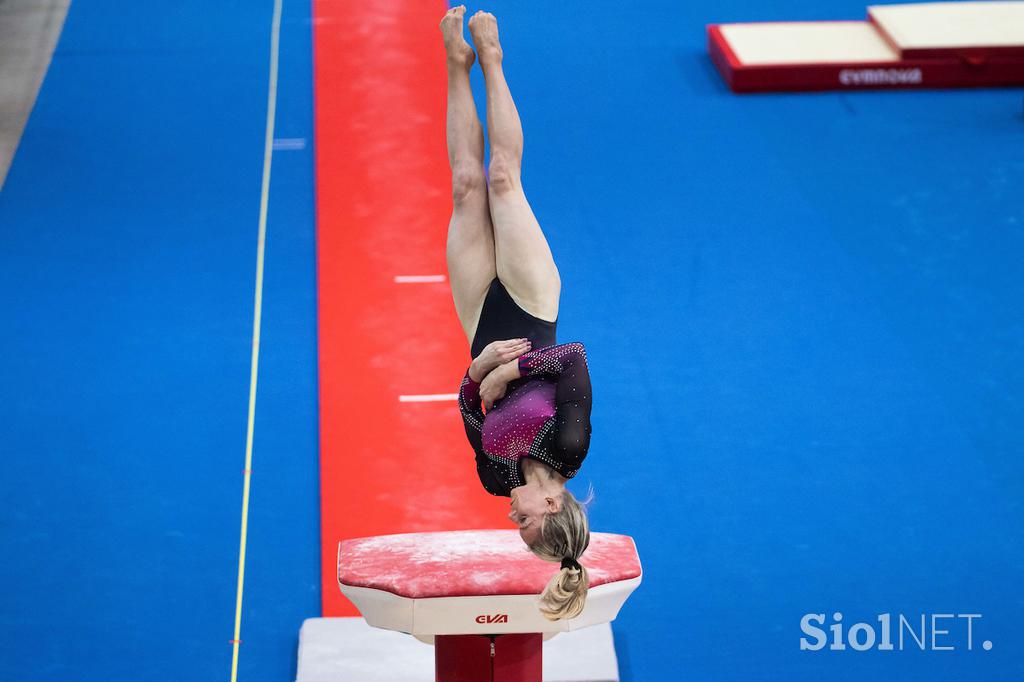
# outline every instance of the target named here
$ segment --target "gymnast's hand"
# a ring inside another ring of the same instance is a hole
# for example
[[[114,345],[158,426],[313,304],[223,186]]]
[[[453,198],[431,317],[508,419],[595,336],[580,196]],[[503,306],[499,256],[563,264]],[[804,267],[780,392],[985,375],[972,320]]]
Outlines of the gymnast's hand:
[[[509,382],[520,377],[520,373],[517,359],[513,359],[500,365],[485,376],[480,386],[480,396],[486,410],[490,411],[497,401],[504,397]]]
[[[516,359],[531,349],[531,342],[525,338],[495,341],[487,345],[473,361],[469,369],[469,376],[473,381],[480,382],[496,368],[512,360]]]

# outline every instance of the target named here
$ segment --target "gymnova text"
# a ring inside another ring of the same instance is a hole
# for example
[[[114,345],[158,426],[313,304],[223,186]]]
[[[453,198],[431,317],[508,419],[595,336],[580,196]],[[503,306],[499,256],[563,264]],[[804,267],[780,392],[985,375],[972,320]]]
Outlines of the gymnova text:
[[[839,82],[843,85],[886,85],[921,84],[923,77],[921,68],[878,68],[876,69],[842,69],[839,74]]]
[[[932,651],[973,650],[977,647],[977,629],[981,614],[963,614],[941,613],[908,615],[886,613],[877,615],[876,622],[857,622],[846,626],[841,612],[831,613],[831,622],[826,625],[826,613],[807,613],[801,618],[800,627],[802,634],[799,645],[800,650],[817,651],[825,649],[832,651],[854,650],[859,652],[874,649],[879,651],[928,650]],[[994,644],[986,638],[980,645],[981,650],[990,651]]]

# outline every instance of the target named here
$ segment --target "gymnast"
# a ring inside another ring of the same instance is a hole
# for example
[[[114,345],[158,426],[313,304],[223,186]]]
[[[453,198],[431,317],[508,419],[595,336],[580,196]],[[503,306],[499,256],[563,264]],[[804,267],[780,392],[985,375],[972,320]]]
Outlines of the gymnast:
[[[561,282],[550,248],[526,198],[520,179],[523,138],[520,119],[502,70],[502,53],[495,16],[481,11],[470,18],[469,27],[485,79],[491,159],[484,175],[484,138],[471,91],[470,70],[477,56],[463,37],[464,5],[449,10],[440,23],[447,55],[448,80],[446,133],[453,188],[453,211],[447,235],[447,264],[455,308],[471,349],[472,362],[462,380],[458,400],[468,438],[475,451],[478,476],[487,493],[511,497],[510,517],[534,555],[563,566],[541,595],[540,610],[550,620],[575,617],[583,610],[588,586],[587,570],[578,563],[590,540],[586,510],[564,484],[578,472],[589,448],[592,392],[585,351],[581,343],[556,344],[555,334]]]

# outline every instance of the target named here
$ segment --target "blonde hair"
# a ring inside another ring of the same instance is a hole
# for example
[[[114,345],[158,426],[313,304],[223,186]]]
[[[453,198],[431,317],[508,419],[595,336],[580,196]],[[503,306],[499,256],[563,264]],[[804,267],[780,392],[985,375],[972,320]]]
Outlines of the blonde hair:
[[[566,490],[562,493],[560,511],[546,514],[539,538],[530,548],[535,555],[544,560],[558,562],[568,558],[577,562],[589,545],[590,537],[588,520],[584,505],[591,501],[592,492],[582,504],[570,491]],[[589,582],[587,569],[580,564],[578,570],[574,567],[562,568],[549,582],[540,596],[540,612],[548,619],[554,621],[578,616],[584,608]]]

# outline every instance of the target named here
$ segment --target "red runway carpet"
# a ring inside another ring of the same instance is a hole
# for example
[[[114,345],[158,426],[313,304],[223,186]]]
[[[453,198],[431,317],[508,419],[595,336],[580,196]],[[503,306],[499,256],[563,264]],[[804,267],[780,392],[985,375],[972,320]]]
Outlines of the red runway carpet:
[[[356,615],[353,606],[340,595],[335,576],[336,547],[339,539],[398,532],[503,527],[506,501],[489,498],[478,482],[455,401],[400,402],[400,396],[454,394],[469,360],[468,347],[455,314],[446,277],[444,247],[452,200],[444,134],[446,74],[438,24],[448,5],[441,2],[340,2],[317,0],[314,6],[314,79],[317,198],[323,615]],[[430,283],[396,283],[395,277],[411,275],[445,275],[445,281]]]

